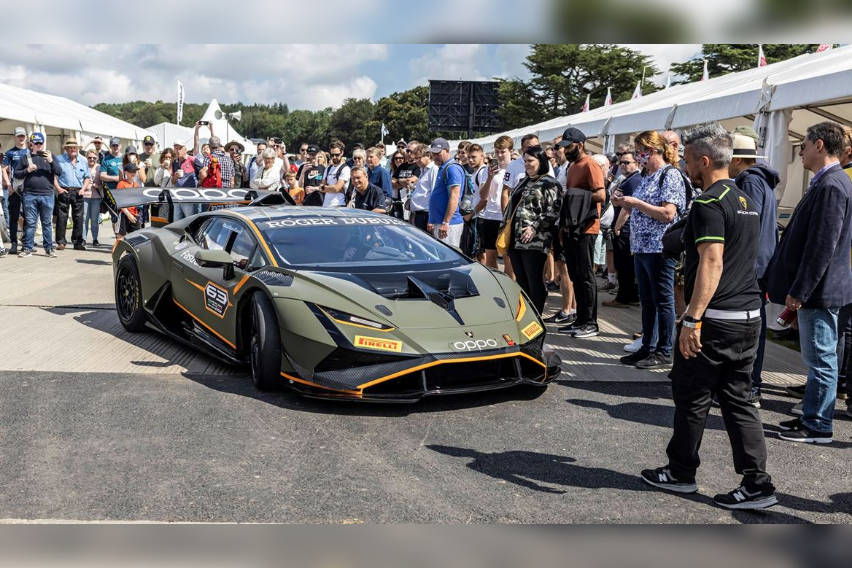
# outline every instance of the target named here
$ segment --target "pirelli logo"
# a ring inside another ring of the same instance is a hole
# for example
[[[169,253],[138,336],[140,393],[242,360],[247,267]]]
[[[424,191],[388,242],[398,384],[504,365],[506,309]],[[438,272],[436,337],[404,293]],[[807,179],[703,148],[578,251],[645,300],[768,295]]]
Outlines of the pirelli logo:
[[[402,352],[402,342],[380,338],[357,335],[355,336],[354,345],[357,347],[392,352]]]
[[[526,339],[531,339],[535,337],[540,334],[543,330],[541,326],[537,322],[533,322],[521,330]]]

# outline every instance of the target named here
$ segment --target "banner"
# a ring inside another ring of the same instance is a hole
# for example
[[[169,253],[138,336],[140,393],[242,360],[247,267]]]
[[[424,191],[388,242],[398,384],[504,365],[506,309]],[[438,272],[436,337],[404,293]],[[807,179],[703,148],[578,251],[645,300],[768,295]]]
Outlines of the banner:
[[[182,120],[184,100],[184,88],[182,83],[179,79],[177,82],[178,89],[177,104],[177,115],[176,122],[179,126]]]

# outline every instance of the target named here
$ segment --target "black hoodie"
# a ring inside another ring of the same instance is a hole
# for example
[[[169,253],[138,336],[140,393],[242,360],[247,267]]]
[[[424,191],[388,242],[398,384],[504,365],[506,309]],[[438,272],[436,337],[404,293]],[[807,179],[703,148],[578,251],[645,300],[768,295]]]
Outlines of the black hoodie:
[[[753,165],[744,171],[735,179],[735,183],[752,202],[755,209],[760,213],[760,242],[755,264],[755,272],[758,279],[763,278],[767,267],[774,253],[778,241],[777,214],[777,202],[774,190],[780,180],[778,172],[765,163]]]

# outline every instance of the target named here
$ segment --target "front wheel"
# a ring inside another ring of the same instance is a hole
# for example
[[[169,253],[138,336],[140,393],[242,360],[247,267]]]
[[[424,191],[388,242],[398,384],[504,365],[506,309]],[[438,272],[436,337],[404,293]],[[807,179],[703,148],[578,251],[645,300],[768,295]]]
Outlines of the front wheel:
[[[126,254],[119,262],[115,283],[115,300],[117,313],[120,321],[124,328],[131,332],[139,332],[145,330],[146,315],[143,305],[141,288],[141,281],[135,257]]]
[[[280,370],[281,360],[281,346],[280,333],[273,305],[266,295],[261,292],[256,292],[252,298],[252,324],[250,344],[250,360],[253,383],[258,390],[265,391],[273,390],[281,384]]]

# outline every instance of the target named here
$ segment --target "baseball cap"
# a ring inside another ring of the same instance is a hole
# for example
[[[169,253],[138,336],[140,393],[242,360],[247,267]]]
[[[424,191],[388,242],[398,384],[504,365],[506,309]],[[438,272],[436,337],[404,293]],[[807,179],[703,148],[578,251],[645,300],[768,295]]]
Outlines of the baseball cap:
[[[210,144],[212,150],[212,148],[217,148],[221,146],[221,141],[219,137],[215,136],[211,136],[209,139],[209,146]]]
[[[135,172],[139,170],[139,168],[137,164],[130,162],[124,166],[124,171],[127,172]]]
[[[44,136],[42,133],[38,132],[34,132],[30,137],[30,141],[33,143],[39,143],[43,144],[45,140]]]
[[[143,139],[143,144],[154,144],[155,142],[154,138],[150,135],[146,135]]]
[[[312,154],[316,154],[320,152],[319,146],[312,144],[310,145],[309,145],[307,149],[307,153]]]
[[[757,155],[755,140],[747,135],[734,133],[732,134],[733,144],[733,153],[732,157],[739,158],[749,158],[753,159],[760,158],[765,158],[767,156]]]
[[[120,138],[116,137],[111,137],[110,140],[109,145],[112,146],[120,145]]]
[[[128,154],[138,154],[138,152],[135,146],[131,145],[130,145],[126,147],[125,151],[125,155]]]
[[[184,147],[186,146],[186,142],[182,139],[175,139],[173,142],[173,146],[177,146]]]
[[[14,132],[15,136],[19,136],[21,135],[26,136],[26,129],[22,127],[16,127]]]
[[[583,132],[578,129],[573,127],[568,127],[564,132],[562,136],[562,140],[556,145],[566,147],[574,143],[580,143],[586,141],[586,137]]]
[[[438,153],[443,150],[449,151],[450,148],[449,143],[445,138],[436,138],[431,142],[429,150],[432,153]]]

